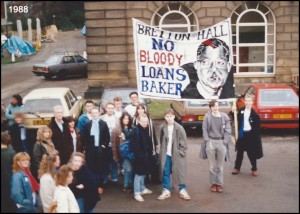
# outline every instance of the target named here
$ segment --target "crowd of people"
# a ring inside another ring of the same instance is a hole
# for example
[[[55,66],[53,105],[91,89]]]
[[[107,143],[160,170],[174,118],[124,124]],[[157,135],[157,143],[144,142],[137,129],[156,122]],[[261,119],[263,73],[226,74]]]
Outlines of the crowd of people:
[[[186,201],[191,199],[187,189],[187,138],[185,130],[180,124],[175,121],[175,113],[173,109],[166,109],[164,117],[165,121],[161,125],[157,134],[147,108],[144,104],[138,102],[138,94],[134,91],[130,96],[132,103],[122,109],[122,97],[116,97],[105,105],[105,114],[101,115],[98,107],[90,100],[85,101],[85,112],[76,120],[71,116],[63,117],[63,107],[58,105],[53,107],[53,115],[49,125],[42,126],[37,130],[35,142],[28,142],[30,138],[24,125],[24,114],[22,110],[22,96],[14,95],[7,109],[2,109],[1,119],[1,211],[6,212],[31,213],[41,209],[46,213],[55,210],[59,212],[92,213],[98,201],[100,201],[108,182],[118,183],[123,174],[122,190],[126,193],[131,193],[136,201],[140,202],[144,201],[143,195],[152,194],[151,190],[146,187],[149,182],[162,185],[162,192],[156,199],[163,200],[170,197],[174,186],[178,187],[179,196]],[[222,193],[223,189],[223,167],[231,137],[231,127],[228,115],[219,111],[217,100],[211,100],[209,104],[210,110],[204,117],[203,126],[203,142],[201,146],[200,157],[208,160],[209,172],[209,177],[211,184],[210,191]],[[246,108],[240,111],[238,115],[240,133],[237,143],[237,158],[232,174],[238,174],[240,170],[244,151],[246,151],[252,166],[252,175],[257,176],[256,159],[263,157],[259,129],[259,117],[252,108],[253,97],[246,95]],[[122,144],[128,144],[130,155],[125,155],[120,150]],[[252,143],[250,136],[256,136],[256,142]],[[6,120],[2,120],[4,115],[6,116]]]

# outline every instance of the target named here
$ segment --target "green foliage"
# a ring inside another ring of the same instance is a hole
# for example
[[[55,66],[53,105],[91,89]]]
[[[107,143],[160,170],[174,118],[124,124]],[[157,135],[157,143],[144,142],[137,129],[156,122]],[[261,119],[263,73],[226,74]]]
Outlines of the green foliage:
[[[165,100],[152,100],[150,104],[148,106],[148,110],[150,115],[152,119],[163,119],[164,117],[165,111],[169,108],[170,108],[171,101]]]
[[[82,10],[75,10],[77,11],[72,11],[74,12],[70,15],[69,19],[70,17],[70,22],[74,24],[76,27],[77,28],[81,29],[83,27],[85,18],[84,15],[84,11]]]
[[[24,31],[28,30],[28,26],[27,19],[26,17],[22,17],[21,19],[22,27],[23,32]]]
[[[70,30],[74,30],[75,27],[76,29],[76,26],[71,22],[69,17],[63,16],[58,16],[56,19],[56,25],[58,29],[59,30],[66,31]]]

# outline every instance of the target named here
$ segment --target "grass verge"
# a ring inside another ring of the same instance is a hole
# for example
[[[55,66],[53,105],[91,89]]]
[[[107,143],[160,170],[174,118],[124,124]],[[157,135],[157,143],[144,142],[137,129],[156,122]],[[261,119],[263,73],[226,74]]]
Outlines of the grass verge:
[[[1,64],[9,64],[21,62],[24,60],[20,57],[15,57],[15,62],[11,62],[11,56],[7,57],[1,57]]]
[[[166,109],[170,108],[171,101],[161,100],[151,100],[151,102],[148,106],[148,110],[150,115],[152,119],[162,119],[164,118],[164,114],[166,110]]]

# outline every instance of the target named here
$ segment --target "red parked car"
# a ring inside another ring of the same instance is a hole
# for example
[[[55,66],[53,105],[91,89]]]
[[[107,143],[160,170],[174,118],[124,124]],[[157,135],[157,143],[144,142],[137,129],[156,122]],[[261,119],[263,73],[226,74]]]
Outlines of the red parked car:
[[[255,99],[254,100],[253,107],[260,116],[261,124],[261,128],[299,128],[299,96],[291,86],[284,84],[254,84],[249,87],[243,95],[239,96],[237,103],[238,110],[244,106],[244,95],[247,93],[254,95]]]

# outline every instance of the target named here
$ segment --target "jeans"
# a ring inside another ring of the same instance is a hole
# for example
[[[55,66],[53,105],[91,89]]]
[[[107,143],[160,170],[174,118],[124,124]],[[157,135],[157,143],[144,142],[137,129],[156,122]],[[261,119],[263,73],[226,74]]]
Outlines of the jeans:
[[[216,140],[210,139],[206,146],[206,150],[209,168],[210,183],[212,184],[223,185],[223,167],[225,160],[226,148],[224,144],[223,145],[223,140]]]
[[[80,213],[93,213],[93,209],[91,210],[85,210],[84,207],[84,198],[78,198],[76,199],[78,204],[78,205],[80,209]]]
[[[171,191],[171,181],[172,165],[172,161],[171,156],[167,155],[166,154],[166,159],[163,171],[163,188],[167,189],[167,190]],[[179,184],[179,190],[184,189],[186,189],[186,184]]]
[[[118,162],[115,161],[115,160],[110,164],[111,176],[111,181],[113,182],[117,182],[118,180],[118,169],[119,171],[118,166]]]
[[[142,192],[143,192],[145,188],[145,183],[144,185],[145,179],[145,175],[141,175],[135,174],[134,181],[134,195],[140,195],[141,193]]]
[[[132,161],[130,159],[126,158],[125,158],[122,163],[122,166],[124,170],[124,188],[128,188],[132,183],[133,177]]]

